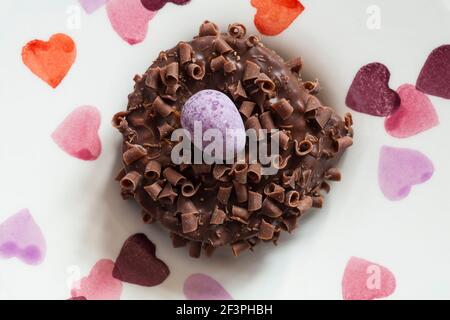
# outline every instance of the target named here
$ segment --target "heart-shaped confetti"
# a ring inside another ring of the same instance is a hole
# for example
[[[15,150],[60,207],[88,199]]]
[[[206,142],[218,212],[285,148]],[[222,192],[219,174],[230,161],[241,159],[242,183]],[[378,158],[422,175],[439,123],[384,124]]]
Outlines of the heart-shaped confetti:
[[[107,3],[108,0],[79,0],[80,5],[82,6],[85,11],[89,14],[93,13],[95,11]]]
[[[158,11],[168,3],[173,3],[177,5],[183,5],[187,4],[192,0],[141,0],[142,3],[145,8],[151,11]]]
[[[251,5],[257,9],[254,19],[255,25],[261,34],[272,36],[279,34],[289,27],[294,20],[304,11],[304,7],[299,0],[251,0]]]
[[[432,176],[434,172],[434,167],[431,161],[423,154],[415,150],[383,146],[381,149],[379,163],[378,173],[379,183],[381,190],[386,197],[391,200],[400,200],[408,196],[411,190],[414,185],[421,184],[429,180]]]
[[[55,34],[48,41],[34,40],[25,45],[22,50],[22,58],[23,62],[33,73],[46,82],[55,89],[61,82],[67,74],[76,59],[76,46],[73,40],[68,36],[64,34]]]
[[[7,258],[17,257],[18,258],[27,264],[36,265],[42,263],[45,257],[46,249],[46,242],[41,230],[34,220],[28,209],[22,209],[14,215],[9,218],[0,225],[0,257]]]
[[[107,259],[101,259],[93,267],[88,276],[83,278],[73,285],[74,287],[71,292],[72,298],[73,299],[83,300],[83,298],[87,300],[119,300],[122,292],[122,282],[114,278],[112,274],[114,267],[114,262]]]
[[[149,287],[158,285],[166,280],[170,273],[169,269],[165,263],[156,257],[156,246],[143,234],[136,234],[127,239],[123,246],[115,264],[113,275],[115,278],[125,282]]]
[[[109,0],[106,6],[108,16],[113,28],[123,40],[132,45],[142,42],[145,38],[147,34],[149,21],[153,18],[156,13],[147,9],[142,5],[141,0]]]
[[[358,72],[355,77],[348,92],[346,99],[346,105],[353,110],[375,116],[388,116],[397,109],[400,104],[400,97],[395,91],[389,88],[390,73],[386,66],[380,63],[372,63],[362,67]]]
[[[189,300],[232,300],[231,295],[225,290],[221,284],[211,277],[207,275],[203,274],[192,274],[186,279],[184,283],[183,290],[185,297]]]
[[[96,160],[100,155],[102,148],[100,139],[98,135],[98,130],[100,126],[100,122],[101,118],[100,113],[97,108],[90,106],[81,106],[76,109],[66,117],[66,118],[53,133],[52,137],[55,143],[63,150],[72,156],[82,160]]]
[[[439,120],[433,105],[428,97],[424,94],[416,89],[414,85],[406,84],[400,87],[397,91],[401,99],[401,104],[397,110],[385,119],[385,129],[391,136],[399,138],[407,138],[429,129],[439,124]]]
[[[447,99],[450,99],[450,45],[443,45],[433,50],[429,56],[423,67],[417,80],[416,87],[421,91],[427,94],[440,97]]]
[[[396,279],[392,272],[385,267],[360,258],[352,257],[348,262],[343,275],[342,284],[342,292],[344,300],[369,300],[378,299],[390,296],[396,290]]]

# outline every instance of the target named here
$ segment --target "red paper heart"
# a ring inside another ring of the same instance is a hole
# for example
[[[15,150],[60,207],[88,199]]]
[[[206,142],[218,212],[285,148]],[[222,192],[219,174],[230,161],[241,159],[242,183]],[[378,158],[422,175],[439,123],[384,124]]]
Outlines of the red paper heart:
[[[256,14],[254,18],[254,22],[258,30],[263,34],[272,36],[277,35],[284,31],[304,10],[304,6],[297,0],[251,0],[251,5],[257,9]]]
[[[34,40],[25,45],[22,50],[22,58],[23,62],[33,73],[46,82],[52,87],[56,88],[64,78],[73,64],[76,58],[76,46],[73,40],[68,36],[64,34],[55,34],[48,41]]]

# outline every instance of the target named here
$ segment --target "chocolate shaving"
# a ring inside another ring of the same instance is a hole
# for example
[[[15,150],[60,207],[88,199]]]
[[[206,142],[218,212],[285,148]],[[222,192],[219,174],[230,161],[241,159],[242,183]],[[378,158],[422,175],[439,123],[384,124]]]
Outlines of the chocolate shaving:
[[[297,73],[298,75],[301,71],[303,66],[303,60],[301,57],[297,57],[286,62],[286,63],[288,67],[293,73]]]
[[[246,27],[243,25],[238,23],[234,23],[234,24],[229,25],[228,32],[231,36],[235,38],[240,39],[244,38],[246,34]]]
[[[248,220],[250,216],[250,212],[245,209],[237,206],[233,206],[232,209],[232,214],[231,219],[237,221],[238,221],[244,224],[248,224]]]
[[[224,165],[215,165],[213,169],[213,175],[214,179],[224,182],[226,182],[230,181],[230,179],[229,174],[230,174],[232,170],[231,168]]]
[[[179,196],[177,202],[177,212],[182,213],[180,214],[194,213],[198,213],[199,211],[191,200],[185,197],[181,196]]]
[[[157,90],[159,86],[160,74],[160,69],[158,68],[152,68],[150,69],[149,69],[146,76],[145,85],[150,88],[156,90]]]
[[[218,71],[223,69],[224,66],[227,61],[224,57],[225,56],[220,55],[212,59],[210,65],[211,70],[214,72]]]
[[[195,187],[194,186],[192,182],[188,181],[185,181],[181,186],[181,192],[183,196],[189,198],[194,196],[197,192],[199,190],[200,184]]]
[[[257,116],[251,116],[245,123],[245,128],[254,130],[257,139],[260,140],[262,137],[261,131],[262,129],[260,122]]]
[[[179,56],[180,64],[183,65],[192,61],[193,50],[189,43],[180,43],[179,48]]]
[[[167,167],[163,172],[163,175],[168,181],[170,183],[174,186],[180,185],[186,182],[186,178],[171,167]]]
[[[262,175],[261,172],[262,169],[261,164],[257,163],[255,164],[250,164],[247,172],[248,178],[249,181],[253,183],[259,183],[261,180]]]
[[[308,154],[313,150],[313,146],[312,142],[308,140],[304,140],[300,142],[299,143],[296,139],[295,141],[295,151],[296,155],[300,157],[304,156]]]
[[[326,192],[327,193],[329,193],[331,188],[329,184],[327,182],[323,181],[320,186],[320,189]]]
[[[260,90],[265,93],[269,96],[271,96],[274,94],[276,87],[274,82],[264,73],[260,73],[255,82],[256,85],[259,86]]]
[[[123,176],[124,178],[126,174],[126,172],[125,168],[122,168],[118,173],[115,178],[115,181],[119,181],[122,180]]]
[[[312,197],[312,206],[316,208],[322,208],[324,200],[322,196],[314,196],[316,197]]]
[[[262,196],[261,194],[257,192],[249,191],[248,194],[248,210],[249,212],[253,212],[258,210],[262,208]]]
[[[257,46],[260,42],[260,40],[258,36],[252,35],[253,36],[249,36],[246,42],[246,45],[251,48],[252,47]]]
[[[313,199],[309,196],[305,196],[305,197],[301,199],[296,207],[296,208],[300,214],[303,214],[313,206]]]
[[[238,203],[243,203],[247,202],[248,198],[247,188],[246,184],[241,184],[236,181],[233,181],[236,197]]]
[[[280,147],[284,150],[287,150],[289,148],[289,144],[290,138],[284,131],[278,131],[279,139],[279,143]]]
[[[290,159],[291,159],[292,155],[288,155],[287,157],[283,157],[280,155],[275,155],[274,167],[279,170],[284,169],[286,168],[288,164]]]
[[[184,234],[193,232],[197,230],[199,224],[198,217],[195,213],[185,213],[181,214],[181,220],[182,230]]]
[[[333,181],[340,181],[341,179],[341,174],[339,170],[340,169],[334,168],[330,168],[325,172],[324,177],[325,179]]]
[[[152,184],[144,187],[145,191],[149,194],[151,198],[155,201],[159,198],[158,197],[162,190],[162,188],[159,182],[156,182]]]
[[[250,80],[253,80],[258,78],[260,74],[260,67],[255,63],[251,61],[247,60],[246,62],[244,74],[242,79],[245,83],[246,82]]]
[[[141,214],[143,222],[146,224],[151,224],[157,221],[157,217],[153,214],[152,213],[145,210],[142,210]]]
[[[294,110],[294,109],[290,103],[284,98],[278,102],[274,104],[271,106],[274,111],[279,115],[282,120],[287,120],[292,114]]]
[[[146,165],[146,167],[144,173],[145,178],[152,180],[158,179],[160,178],[161,170],[161,165],[158,161],[152,160]]]
[[[214,211],[213,212],[210,222],[211,225],[220,225],[224,223],[226,217],[226,213],[222,210],[221,210],[216,207]]]
[[[314,95],[319,93],[320,89],[320,84],[318,80],[317,79],[314,81],[307,81],[303,83],[304,88],[309,92],[307,93]]]
[[[285,189],[282,187],[272,182],[272,183],[267,184],[264,188],[264,194],[269,197],[275,200],[280,203],[284,203],[285,195]]]
[[[228,88],[232,96],[235,101],[240,98],[247,98],[247,95],[245,90],[240,80],[237,84],[233,84],[228,87],[230,88]]]
[[[258,238],[262,240],[271,240],[274,236],[274,234],[276,227],[262,219],[260,227],[258,234]]]
[[[234,180],[238,182],[238,183],[245,184],[247,183],[247,178],[248,168],[249,168],[248,164],[244,164],[240,163],[242,164],[235,164],[233,168],[231,174],[234,175]]]
[[[127,165],[129,165],[146,156],[147,152],[145,148],[140,145],[132,145],[128,150],[124,152],[123,157],[123,162]]]
[[[239,110],[241,114],[245,116],[247,119],[252,115],[254,108],[256,104],[254,102],[248,101],[243,101]]]
[[[113,117],[112,122],[113,127],[117,129],[121,132],[123,133],[123,132],[128,125],[126,118],[126,117],[128,114],[128,112],[122,112],[124,111],[116,113]]]
[[[176,128],[174,128],[169,124],[166,122],[164,122],[164,123],[158,126],[157,129],[159,133],[159,135],[161,139],[166,137],[171,134],[174,130]]]
[[[194,241],[190,241],[189,255],[194,258],[198,258],[201,256],[202,242]]]
[[[290,169],[288,169],[282,172],[282,185],[285,187],[295,188],[296,176],[294,173],[294,171]]]
[[[179,66],[178,62],[173,62],[160,69],[160,76],[163,83],[167,86],[173,86],[177,84],[179,79]]]
[[[193,164],[195,165],[191,165],[191,166],[193,170],[196,175],[207,174],[209,174],[211,171],[211,167],[213,166],[206,164]]]
[[[233,49],[224,39],[220,38],[219,38],[214,41],[214,50],[218,52],[222,55],[233,51]]]
[[[215,36],[219,34],[219,30],[218,26],[214,23],[207,21],[206,21],[200,26],[199,35],[200,37],[209,36]]]
[[[281,227],[282,225],[283,229],[290,233],[295,229],[297,228],[298,224],[298,216],[292,215],[289,216],[284,218],[283,217]]]
[[[237,257],[238,256],[243,252],[251,248],[251,246],[247,241],[243,240],[231,244],[233,255]]]
[[[168,99],[172,101],[177,101],[177,93],[178,89],[182,86],[179,84],[175,84],[166,87],[165,94],[161,95],[161,97]]]
[[[136,190],[140,182],[142,177],[141,174],[135,171],[132,171],[128,173],[121,179],[120,183],[121,187],[126,191],[131,192],[137,191]]]
[[[170,106],[168,105],[158,96],[154,101],[152,104],[152,108],[154,108],[162,117],[166,117],[173,113],[174,111],[174,109]]]
[[[259,118],[261,125],[262,128],[268,130],[268,131],[277,129],[273,121],[270,110],[266,112],[262,113]]]
[[[262,204],[262,214],[272,218],[276,218],[280,217],[283,213],[283,212],[273,201],[268,198],[265,198]]]
[[[291,190],[286,193],[286,197],[285,202],[286,205],[293,208],[299,206],[300,202],[300,194],[299,192],[295,190]]]
[[[232,187],[230,186],[221,186],[218,191],[217,198],[220,203],[226,205],[228,202],[232,191]]]
[[[170,236],[172,240],[172,244],[174,248],[176,248],[185,247],[188,242],[188,240],[182,237],[177,234],[172,232],[170,235]]]
[[[353,144],[353,140],[352,138],[348,136],[343,136],[345,137],[338,138],[337,140],[333,141],[333,150],[337,153],[342,152]]]
[[[235,72],[237,69],[236,63],[232,61],[227,61],[224,65],[224,69],[225,73],[229,74]]]
[[[205,75],[205,69],[201,65],[194,63],[190,63],[187,68],[186,72],[188,76],[195,80],[202,80]]]
[[[174,203],[174,201],[178,195],[174,190],[171,184],[170,183],[166,183],[158,198],[161,200],[165,200],[167,199],[170,203]]]

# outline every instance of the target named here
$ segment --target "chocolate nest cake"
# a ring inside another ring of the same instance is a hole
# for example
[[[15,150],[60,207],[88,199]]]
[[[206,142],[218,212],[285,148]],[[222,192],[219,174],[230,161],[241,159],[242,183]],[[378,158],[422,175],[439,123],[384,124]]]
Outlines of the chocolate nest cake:
[[[303,81],[301,75],[302,59],[298,58],[286,61],[262,43],[257,36],[246,36],[246,28],[240,24],[230,25],[227,33],[221,33],[214,23],[207,21],[200,26],[199,35],[189,42],[181,42],[175,47],[162,53],[142,76],[136,76],[134,91],[129,95],[128,110],[115,114],[113,124],[123,136],[123,168],[117,177],[125,199],[133,198],[141,205],[144,223],[158,222],[170,231],[174,247],[189,246],[190,256],[199,257],[203,249],[210,256],[217,247],[229,245],[236,256],[264,241],[276,243],[282,231],[290,232],[296,228],[299,220],[311,207],[321,208],[324,200],[323,194],[329,192],[330,187],[327,181],[339,181],[341,176],[336,164],[343,153],[352,143],[352,116],[348,114],[342,119],[329,107],[322,105],[316,96],[319,86],[317,81]],[[226,94],[234,103],[246,128],[279,130],[280,149],[278,171],[273,175],[264,175],[260,163],[211,164],[174,164],[171,160],[171,151],[178,142],[171,140],[171,132],[181,127],[181,115],[184,105],[194,94],[210,89]]]

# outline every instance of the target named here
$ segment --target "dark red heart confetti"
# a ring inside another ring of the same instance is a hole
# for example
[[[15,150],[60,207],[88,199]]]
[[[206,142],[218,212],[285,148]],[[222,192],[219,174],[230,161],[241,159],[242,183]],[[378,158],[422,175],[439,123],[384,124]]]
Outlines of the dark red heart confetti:
[[[169,276],[170,272],[168,267],[164,262],[157,258],[155,253],[156,249],[155,245],[143,234],[136,234],[126,240],[115,263],[115,266],[113,270],[113,277],[122,281],[148,287],[159,285]]]
[[[190,2],[190,0],[141,0],[143,6],[147,9],[151,11],[157,11],[161,9],[163,7],[169,2],[171,2],[178,5],[184,5]]]
[[[375,116],[388,116],[400,106],[400,98],[396,91],[389,88],[390,73],[386,66],[380,63],[372,63],[362,67],[356,75],[346,97],[346,105],[356,111]]]
[[[416,84],[417,89],[427,94],[440,97],[447,99],[450,99],[450,45],[442,45],[431,52],[426,61],[421,71]]]

